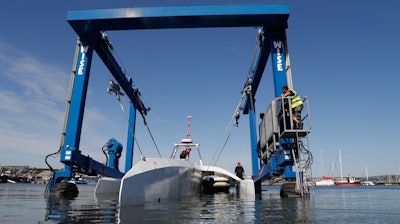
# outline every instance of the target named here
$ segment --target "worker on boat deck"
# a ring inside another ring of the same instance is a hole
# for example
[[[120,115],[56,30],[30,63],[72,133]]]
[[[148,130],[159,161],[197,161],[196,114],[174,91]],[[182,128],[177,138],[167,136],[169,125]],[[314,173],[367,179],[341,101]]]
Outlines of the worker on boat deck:
[[[301,98],[297,93],[295,90],[287,88],[289,87],[287,86],[283,86],[282,89],[282,97],[290,97],[291,99],[291,105],[292,113],[294,124],[294,129],[301,129],[303,128],[303,124],[301,120],[301,114],[303,107],[303,102]],[[277,99],[276,97],[276,101],[283,99],[278,97]]]
[[[185,149],[181,151],[180,155],[180,159],[187,159],[189,156],[191,150],[192,149],[188,147],[186,148]]]
[[[235,170],[236,176],[237,176],[241,179],[245,179],[243,177],[244,172],[244,168],[242,166],[240,162],[238,162],[236,168],[235,166]]]

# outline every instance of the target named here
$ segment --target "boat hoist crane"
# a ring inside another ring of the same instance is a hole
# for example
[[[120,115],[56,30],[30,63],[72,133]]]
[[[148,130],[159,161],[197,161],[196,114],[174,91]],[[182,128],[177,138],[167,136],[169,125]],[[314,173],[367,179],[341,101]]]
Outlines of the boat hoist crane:
[[[255,189],[257,193],[261,193],[261,183],[266,180],[273,184],[276,179],[285,181],[281,188],[281,196],[285,197],[292,196],[309,196],[309,181],[311,173],[312,154],[309,148],[308,136],[311,131],[312,124],[310,114],[308,97],[302,97],[302,101],[304,106],[301,122],[301,126],[297,127],[293,120],[292,110],[286,108],[291,108],[291,101],[290,97],[282,97],[282,87],[285,86],[293,87],[288,47],[285,30],[269,30],[264,28],[259,30],[256,45],[257,49],[255,52],[249,73],[242,92],[246,93],[245,98],[240,108],[243,114],[248,114],[249,118],[253,179],[255,183]],[[261,121],[257,129],[254,101],[257,90],[268,59],[271,56],[271,62],[274,84],[275,97],[283,99],[277,103],[273,98],[265,113],[260,114]]]
[[[236,114],[236,127],[241,113],[249,116],[250,138],[253,176],[256,192],[261,194],[261,182],[281,178],[286,180],[288,184],[282,185],[281,194],[308,195],[308,178],[311,160],[312,156],[308,147],[308,138],[311,128],[307,96],[302,98],[304,105],[302,120],[304,124],[302,129],[293,129],[292,113],[278,113],[285,109],[283,105],[272,100],[265,113],[260,114],[261,122],[257,128],[257,118],[254,104],[257,90],[268,60],[270,58],[273,75],[275,97],[281,96],[281,88],[285,85],[292,87],[291,70],[286,36],[287,22],[290,10],[288,4],[228,4],[223,5],[174,6],[156,7],[83,10],[73,10],[68,12],[67,20],[78,36],[75,57],[71,77],[70,91],[68,96],[65,121],[60,148],[61,161],[65,166],[63,170],[55,171],[47,191],[50,193],[57,184],[72,178],[75,172],[91,175],[100,175],[114,177],[121,177],[125,174],[119,170],[119,160],[123,147],[116,139],[112,138],[103,146],[103,151],[108,153],[108,162],[104,164],[97,162],[88,156],[84,156],[79,146],[92,57],[94,50],[115,78],[115,82],[110,83],[109,93],[116,94],[117,99],[125,94],[130,100],[129,121],[125,173],[132,167],[136,115],[138,111],[146,124],[145,117],[149,109],[143,104],[139,90],[136,86],[132,85],[132,79],[124,73],[113,55],[113,46],[107,36],[106,31],[128,30],[194,28],[237,27],[258,27],[257,50],[254,56],[244,87],[245,99]]]
[[[71,77],[70,87],[67,102],[65,119],[61,142],[59,151],[60,155],[60,161],[65,165],[63,170],[54,172],[47,188],[47,193],[52,194],[75,194],[76,191],[66,188],[64,183],[74,177],[76,173],[94,176],[100,175],[114,177],[121,177],[125,174],[119,170],[119,158],[121,157],[123,146],[114,138],[109,139],[102,148],[107,158],[106,164],[104,164],[82,154],[79,148],[86,97],[93,51],[96,51],[101,59],[115,79],[117,83],[110,81],[110,85],[107,89],[107,92],[115,94],[119,101],[121,96],[126,94],[130,101],[130,108],[128,130],[128,139],[126,156],[125,171],[129,170],[132,166],[136,112],[138,111],[146,124],[145,116],[149,110],[142,101],[140,92],[138,88],[132,84],[132,78],[127,76],[122,70],[112,53],[113,48],[104,31],[100,31],[95,38],[79,38],[77,41],[74,62]],[[60,187],[54,187],[60,182]]]

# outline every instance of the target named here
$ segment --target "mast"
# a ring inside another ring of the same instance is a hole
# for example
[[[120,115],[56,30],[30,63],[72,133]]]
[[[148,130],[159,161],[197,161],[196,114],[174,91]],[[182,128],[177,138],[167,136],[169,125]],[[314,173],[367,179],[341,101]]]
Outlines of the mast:
[[[339,151],[339,159],[340,173],[341,180],[343,180],[342,170],[342,166],[341,153],[340,148]]]
[[[187,139],[190,139],[191,136],[190,131],[190,122],[191,116],[189,115],[187,116],[188,122],[188,126],[187,137],[186,135]]]
[[[322,147],[321,150],[321,169],[322,177],[324,175],[323,162],[323,156]]]

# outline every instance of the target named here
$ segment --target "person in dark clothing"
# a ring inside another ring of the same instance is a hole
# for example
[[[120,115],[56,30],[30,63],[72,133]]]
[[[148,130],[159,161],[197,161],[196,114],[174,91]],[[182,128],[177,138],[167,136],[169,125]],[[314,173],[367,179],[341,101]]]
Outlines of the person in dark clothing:
[[[189,156],[191,150],[192,149],[188,147],[186,148],[185,149],[181,151],[180,155],[180,159],[187,159]]]
[[[236,168],[235,166],[235,170],[236,176],[237,176],[242,179],[244,179],[243,175],[244,173],[244,168],[242,167],[240,162],[238,162]]]

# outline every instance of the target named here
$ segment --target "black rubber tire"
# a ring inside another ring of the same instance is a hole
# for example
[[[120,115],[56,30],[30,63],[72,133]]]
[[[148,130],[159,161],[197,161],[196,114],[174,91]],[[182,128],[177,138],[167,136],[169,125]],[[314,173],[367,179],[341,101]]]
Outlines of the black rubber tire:
[[[50,195],[67,197],[68,198],[73,198],[79,195],[79,191],[76,185],[76,184],[68,182],[59,182],[61,183],[56,183],[54,187],[51,190]]]
[[[281,185],[280,194],[281,197],[284,198],[296,196],[298,195],[295,190],[296,183],[294,182],[288,182]]]

